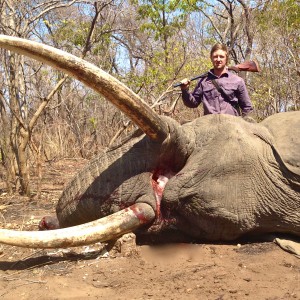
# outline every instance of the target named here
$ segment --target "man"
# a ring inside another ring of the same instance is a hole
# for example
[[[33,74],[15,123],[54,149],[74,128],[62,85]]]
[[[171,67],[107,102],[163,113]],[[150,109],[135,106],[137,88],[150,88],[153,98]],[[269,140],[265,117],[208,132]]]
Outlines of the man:
[[[210,56],[213,66],[213,68],[204,77],[200,79],[196,87],[192,93],[189,90],[190,81],[184,78],[181,82],[182,97],[185,105],[191,108],[196,108],[202,101],[205,115],[210,114],[228,114],[236,116],[240,116],[240,109],[242,117],[249,115],[253,110],[252,106],[244,80],[240,77],[228,71],[227,67],[228,57],[228,50],[225,44],[216,44],[211,48]]]

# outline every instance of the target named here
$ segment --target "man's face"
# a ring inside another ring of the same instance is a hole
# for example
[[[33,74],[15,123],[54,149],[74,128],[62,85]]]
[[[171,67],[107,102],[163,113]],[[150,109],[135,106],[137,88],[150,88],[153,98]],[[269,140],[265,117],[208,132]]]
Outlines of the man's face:
[[[213,67],[216,69],[224,69],[226,65],[226,52],[222,50],[217,50],[212,54],[211,58],[212,64],[213,62]]]

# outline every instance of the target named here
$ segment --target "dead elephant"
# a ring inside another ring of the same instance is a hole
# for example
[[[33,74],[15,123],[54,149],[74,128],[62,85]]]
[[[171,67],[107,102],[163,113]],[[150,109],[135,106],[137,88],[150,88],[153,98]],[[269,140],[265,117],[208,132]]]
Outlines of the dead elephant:
[[[60,226],[67,228],[48,231],[26,232],[0,230],[0,242],[23,247],[48,248],[75,246],[113,239],[125,233],[133,231],[141,234],[151,232],[157,235],[169,229],[179,234],[196,240],[219,241],[231,241],[246,235],[254,236],[266,233],[289,233],[300,237],[300,112],[279,113],[270,117],[259,124],[248,123],[241,118],[224,115],[208,115],[181,126],[172,119],[157,115],[142,99],[117,80],[95,66],[68,53],[31,41],[0,35],[0,47],[26,55],[50,65],[74,77],[104,96],[130,117],[144,133],[131,139],[123,145],[100,154],[78,173],[63,192],[57,206],[57,216]]]

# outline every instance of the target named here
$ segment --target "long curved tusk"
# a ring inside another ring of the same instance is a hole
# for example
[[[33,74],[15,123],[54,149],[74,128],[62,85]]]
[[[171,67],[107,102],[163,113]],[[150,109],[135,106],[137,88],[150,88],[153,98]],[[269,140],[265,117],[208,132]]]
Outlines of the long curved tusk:
[[[131,232],[143,225],[148,224],[153,221],[155,217],[155,213],[152,207],[145,203],[137,203],[125,209],[103,218],[91,222],[76,226],[61,229],[46,231],[19,231],[3,229],[0,229],[0,243],[16,246],[30,248],[57,248],[72,247],[91,244],[97,242],[102,242],[114,239],[126,233]]]
[[[66,73],[80,81],[105,97],[128,116],[136,124],[151,138],[162,142],[169,134],[167,125],[161,119],[139,96],[119,81],[110,75],[94,65],[84,60],[66,52],[40,43],[6,35],[0,35],[0,47],[28,56],[47,64]]]

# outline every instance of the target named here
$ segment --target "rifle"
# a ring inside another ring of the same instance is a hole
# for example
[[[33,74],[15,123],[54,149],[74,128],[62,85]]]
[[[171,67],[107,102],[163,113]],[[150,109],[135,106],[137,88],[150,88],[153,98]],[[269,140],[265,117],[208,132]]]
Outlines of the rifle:
[[[246,61],[246,62],[233,66],[228,66],[228,69],[237,72],[243,71],[252,72],[260,72],[260,69],[258,63],[255,61]],[[190,81],[196,80],[200,78],[206,77],[208,73],[206,73],[208,72],[204,73],[195,77],[191,78]],[[173,85],[173,87],[177,87],[181,85],[183,83],[177,83]]]

